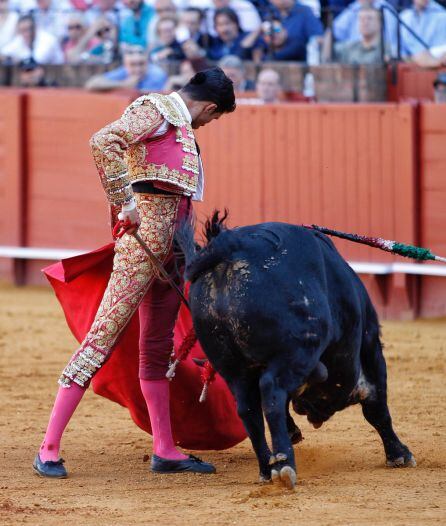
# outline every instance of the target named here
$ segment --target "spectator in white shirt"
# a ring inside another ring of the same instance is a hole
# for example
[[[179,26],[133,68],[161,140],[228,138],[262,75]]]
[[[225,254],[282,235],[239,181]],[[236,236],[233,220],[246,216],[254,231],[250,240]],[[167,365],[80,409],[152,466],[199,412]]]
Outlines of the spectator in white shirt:
[[[427,68],[440,68],[446,66],[446,43],[445,45],[432,47],[427,50],[424,50],[410,57],[410,60],[420,67]]]
[[[49,33],[41,29],[37,29],[33,17],[29,15],[24,15],[19,18],[17,25],[17,34],[12,41],[1,50],[2,56],[16,63],[31,57],[39,64],[45,65],[56,64],[62,64],[64,60],[63,52],[56,37]]]
[[[0,50],[14,38],[16,31],[17,22],[19,17],[17,13],[11,10],[10,1],[8,0],[0,0]]]
[[[412,6],[401,13],[401,20],[407,24],[429,47],[441,46],[446,44],[446,9],[436,2],[432,0],[413,0]],[[415,39],[403,26],[401,32],[402,53],[405,57],[414,55],[421,52],[424,48],[422,44]]]
[[[214,37],[217,36],[214,25],[214,17],[216,9],[220,9],[229,7],[236,13],[239,20],[241,30],[246,33],[250,33],[259,29],[261,25],[261,19],[258,12],[252,3],[246,0],[213,0],[214,7],[207,10],[206,15],[206,20],[207,32]]]
[[[66,25],[66,21],[67,15],[73,11],[71,5],[66,5],[65,2],[58,2],[51,0],[36,0],[36,7],[29,12],[34,17],[36,24],[38,30],[43,30],[53,35],[60,40],[64,37],[64,33]]]

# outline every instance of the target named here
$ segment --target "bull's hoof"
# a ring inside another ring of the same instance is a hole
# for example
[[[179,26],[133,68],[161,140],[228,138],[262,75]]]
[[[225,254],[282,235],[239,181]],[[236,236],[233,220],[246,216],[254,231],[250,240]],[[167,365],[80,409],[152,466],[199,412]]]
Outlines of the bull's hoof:
[[[277,469],[272,469],[271,476],[273,482],[279,482],[286,488],[290,490],[294,489],[296,483],[297,477],[296,473],[293,468],[287,465],[281,468],[280,471]]]
[[[387,459],[386,464],[387,467],[397,468],[412,467],[416,467],[417,464],[415,459],[411,453],[410,452],[406,455],[404,455],[394,459]]]

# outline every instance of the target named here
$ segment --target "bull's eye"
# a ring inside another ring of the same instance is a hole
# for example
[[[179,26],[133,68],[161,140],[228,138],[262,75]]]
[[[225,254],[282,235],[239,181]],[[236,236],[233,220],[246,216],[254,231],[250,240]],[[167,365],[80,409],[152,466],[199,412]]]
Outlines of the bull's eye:
[[[225,336],[222,334],[218,334],[217,337],[217,341],[221,343],[224,343],[225,341]]]

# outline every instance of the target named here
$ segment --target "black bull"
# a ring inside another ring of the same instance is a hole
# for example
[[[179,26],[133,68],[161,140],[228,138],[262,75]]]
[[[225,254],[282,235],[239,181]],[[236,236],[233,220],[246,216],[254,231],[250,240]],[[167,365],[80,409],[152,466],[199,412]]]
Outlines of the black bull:
[[[283,223],[268,223],[228,230],[216,213],[206,226],[207,245],[200,249],[193,241],[192,227],[185,225],[176,238],[186,256],[186,277],[191,281],[190,302],[194,326],[200,342],[213,367],[226,381],[236,400],[239,415],[242,419],[258,459],[261,480],[280,479],[285,486],[293,487],[297,478],[292,441],[297,441],[301,436],[288,411],[290,400],[297,413],[304,415],[317,428],[335,413],[353,404],[360,403],[366,420],[376,429],[382,439],[388,466],[415,466],[415,461],[411,453],[394,432],[387,403],[386,366],[382,351],[378,319],[367,292],[357,276],[340,255],[329,238],[311,230]],[[263,413],[271,433],[272,452],[266,442]]]

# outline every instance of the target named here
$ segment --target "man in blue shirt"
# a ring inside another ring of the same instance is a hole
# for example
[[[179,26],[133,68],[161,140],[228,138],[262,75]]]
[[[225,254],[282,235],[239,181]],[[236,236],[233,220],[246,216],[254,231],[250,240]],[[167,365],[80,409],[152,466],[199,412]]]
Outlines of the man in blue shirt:
[[[147,49],[148,28],[149,23],[155,14],[154,8],[146,4],[145,4],[143,0],[123,0],[123,4],[128,10],[123,15],[120,24],[120,30],[119,39],[120,43],[132,45],[137,45]]]
[[[263,24],[264,39],[268,48],[267,58],[275,60],[287,60],[306,61],[306,47],[311,37],[318,36],[323,34],[323,28],[321,22],[315,16],[310,8],[299,3],[294,0],[271,0],[276,12],[276,22]]]
[[[352,42],[361,40],[361,36],[359,32],[358,18],[360,9],[372,7],[375,9],[380,10],[383,4],[394,10],[394,8],[391,3],[384,0],[356,0],[343,11],[333,20],[333,34],[336,41],[341,42]],[[384,25],[385,43],[389,46],[392,56],[395,54],[397,37],[397,19],[389,9],[384,9]]]
[[[413,4],[411,8],[404,10],[401,14],[401,19],[430,47],[442,46],[446,44],[446,10],[433,0],[413,0]],[[423,51],[426,48],[414,38],[406,29],[401,28],[402,56],[411,56]]]
[[[162,91],[167,81],[167,75],[160,67],[155,64],[149,64],[147,54],[141,49],[139,50],[125,52],[123,56],[123,66],[108,72],[93,77],[86,83],[85,87],[90,90],[95,91],[102,91],[114,89],[131,88],[143,91]]]

